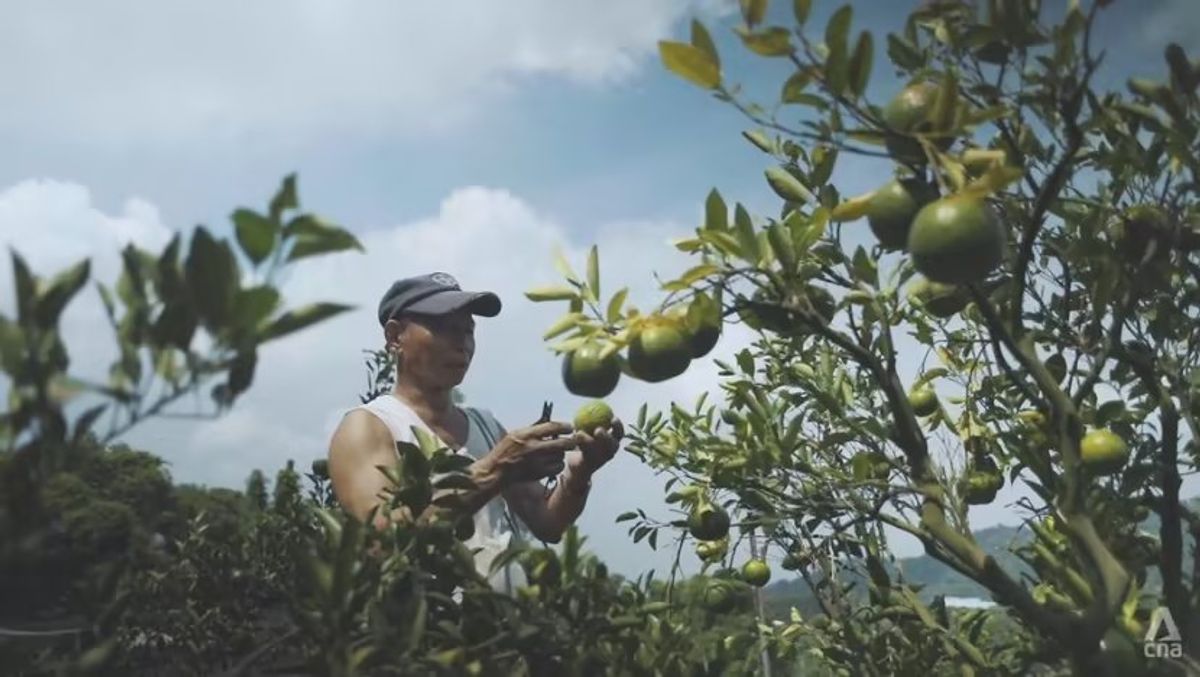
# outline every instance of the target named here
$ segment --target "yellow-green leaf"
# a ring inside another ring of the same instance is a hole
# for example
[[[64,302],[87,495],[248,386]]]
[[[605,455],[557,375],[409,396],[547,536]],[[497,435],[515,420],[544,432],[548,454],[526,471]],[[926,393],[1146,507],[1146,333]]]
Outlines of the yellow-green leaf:
[[[572,282],[579,283],[579,278],[574,272],[560,247],[556,247],[554,251],[553,261],[556,269],[565,279]]]
[[[765,172],[766,180],[775,193],[782,198],[793,202],[816,203],[817,201],[810,191],[795,177],[783,167],[770,167]]]
[[[784,271],[789,272],[795,270],[796,262],[796,254],[792,237],[788,228],[783,224],[775,222],[767,230],[767,236],[771,248]]]
[[[812,0],[793,0],[793,12],[797,23],[801,25],[805,24],[811,11]]]
[[[691,26],[691,44],[702,51],[710,58],[711,62],[719,68],[720,64],[719,55],[712,39],[711,35],[705,26],[697,20],[693,19]]]
[[[797,103],[803,101],[802,97],[805,89],[814,79],[815,73],[813,69],[809,68],[803,68],[792,74],[785,83],[782,89],[781,96],[782,103]]]
[[[775,146],[765,134],[758,130],[746,130],[741,133],[745,138],[762,151],[766,153],[774,153]]]
[[[762,22],[766,13],[768,4],[768,0],[740,0],[742,15],[747,25],[752,27]]]
[[[774,26],[761,31],[753,33],[745,32],[739,32],[741,38],[746,47],[757,54],[769,57],[781,57],[790,55],[793,50],[790,39],[790,32],[785,28]]]
[[[578,326],[588,318],[582,313],[568,313],[553,324],[543,335],[543,340],[548,340],[556,337]]]
[[[687,287],[702,279],[718,272],[720,267],[710,263],[698,265],[688,270],[680,277],[680,281]]]
[[[569,300],[573,300],[579,298],[578,292],[574,289],[570,287],[560,286],[542,286],[526,291],[525,295],[530,301],[539,302]]]
[[[601,295],[599,271],[598,252],[598,247],[594,244],[589,253],[587,265],[587,274],[589,291],[593,301],[598,301]]]
[[[608,305],[606,314],[606,318],[609,323],[615,323],[621,318],[621,312],[628,294],[628,288],[622,288],[613,296]]]
[[[710,192],[706,200],[705,207],[705,219],[704,228],[710,230],[726,230],[728,227],[728,209],[726,204],[717,189],[713,188]]]
[[[689,44],[665,41],[659,41],[660,57],[665,67],[677,75],[705,89],[715,89],[721,84],[720,66],[703,50]]]

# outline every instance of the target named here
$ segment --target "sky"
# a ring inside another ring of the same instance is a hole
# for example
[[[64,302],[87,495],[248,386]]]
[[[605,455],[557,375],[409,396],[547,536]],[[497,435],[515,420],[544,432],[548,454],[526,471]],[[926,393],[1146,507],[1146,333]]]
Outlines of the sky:
[[[230,211],[241,205],[261,209],[286,173],[298,172],[302,205],[353,230],[367,250],[302,262],[283,282],[289,305],[324,300],[353,304],[358,309],[264,350],[253,387],[230,413],[214,421],[151,420],[124,440],[166,458],[176,481],[238,487],[254,467],[272,473],[292,458],[302,467],[323,454],[342,411],[355,405],[367,381],[361,352],[383,344],[372,308],[395,278],[441,270],[455,275],[466,288],[493,290],[505,300],[501,316],[479,321],[477,357],[463,385],[469,404],[491,409],[510,429],[532,421],[546,398],[568,413],[580,403],[559,381],[559,363],[539,338],[563,308],[527,302],[523,290],[558,281],[551,255],[560,246],[578,269],[592,243],[599,243],[603,289],[631,288],[631,300],[645,308],[659,299],[652,276],[682,272],[691,262],[667,244],[698,226],[705,194],[713,187],[759,214],[776,213],[779,205],[761,177],[770,161],[739,136],[750,125],[735,111],[661,69],[655,44],[662,39],[686,40],[688,22],[696,16],[713,28],[727,75],[772,97],[788,71],[749,57],[730,32],[736,17],[726,0],[528,0],[421,3],[260,0],[254,3],[14,2],[0,7],[0,79],[7,87],[0,125],[0,241],[19,250],[39,273],[47,274],[86,256],[93,259],[93,280],[115,281],[120,247],[131,241],[153,250],[199,223],[228,235]],[[666,519],[661,478],[624,453],[598,474],[580,526],[593,550],[623,574],[668,568],[674,548],[634,545],[614,518],[634,506]],[[1162,46],[1173,39],[1200,55],[1200,4],[1190,0],[1117,1],[1101,23],[1096,43],[1109,54],[1104,81],[1118,87],[1131,74],[1159,76]],[[103,375],[115,354],[93,286],[67,309],[63,331],[79,376]],[[621,417],[631,420],[643,401],[655,410],[718,388],[716,367],[699,361],[683,376],[655,386],[624,379],[610,400]],[[881,32],[898,27],[908,3],[874,0],[856,3],[855,27]],[[847,160],[834,177],[843,194],[862,193],[887,179],[887,165]],[[995,506],[971,513],[975,526],[1016,521],[1003,492]],[[730,327],[712,357],[728,358],[753,340],[741,327]],[[15,307],[9,261],[0,261],[0,312],[11,315]],[[883,102],[897,85],[879,62],[868,95]],[[811,24],[819,29],[838,4],[817,0]],[[775,1],[772,15],[786,21],[791,3]]]

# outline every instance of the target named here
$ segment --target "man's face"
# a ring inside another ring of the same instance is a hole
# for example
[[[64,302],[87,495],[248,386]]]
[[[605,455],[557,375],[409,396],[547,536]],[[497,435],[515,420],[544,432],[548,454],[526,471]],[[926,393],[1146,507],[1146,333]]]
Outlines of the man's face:
[[[438,316],[407,315],[399,321],[396,333],[396,339],[403,350],[403,372],[421,383],[441,387],[453,387],[461,383],[472,360],[475,348],[474,334],[475,322],[473,315],[466,309],[449,314]]]

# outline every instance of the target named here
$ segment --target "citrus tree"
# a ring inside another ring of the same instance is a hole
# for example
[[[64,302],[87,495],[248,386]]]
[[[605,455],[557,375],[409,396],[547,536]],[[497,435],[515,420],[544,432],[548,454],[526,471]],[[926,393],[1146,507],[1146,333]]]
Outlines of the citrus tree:
[[[1200,63],[1168,44],[1161,80],[1129,79],[1127,91],[1102,91],[1095,83],[1105,64],[1092,32],[1108,1],[1044,6],[1037,0],[924,3],[886,37],[856,30],[853,5],[837,6],[823,27],[812,26],[810,0],[768,12],[767,0],[743,0],[735,37],[749,52],[791,68],[773,105],[750,101],[726,73],[709,29],[693,21],[688,42],[660,42],[663,65],[753,121],[744,137],[768,158],[764,179],[781,200],[779,212],[758,216],[714,190],[705,199],[703,224],[675,246],[697,259],[693,268],[661,286],[665,296],[654,308],[633,308],[625,290],[601,297],[598,250],[593,246],[583,277],[560,260],[565,282],[528,291],[530,300],[567,302],[568,312],[548,330],[569,391],[603,399],[626,377],[654,384],[679,375],[714,347],[726,323],[745,323],[759,338],[721,369],[723,402],[674,403],[668,412],[640,412],[629,449],[662,474],[679,518],[664,522],[629,512],[635,541],[669,530],[694,540],[707,569],[743,562],[746,539],[810,582],[828,617],[818,627],[795,619],[796,631],[813,636],[825,661],[848,670],[1012,672],[1038,665],[1111,674],[1182,671],[1200,651],[1200,550],[1185,551],[1185,537],[1199,534],[1197,515],[1180,497],[1181,477],[1195,469],[1199,333],[1197,324],[1200,167],[1195,151],[1200,120]],[[953,612],[921,598],[890,561],[886,537],[899,532],[915,537],[939,562],[983,586],[1011,621],[999,643],[986,629],[996,615]],[[1035,539],[1019,551],[1024,569],[1005,568],[971,536],[971,512],[993,502],[1004,485]],[[863,195],[844,195],[835,180],[851,155],[879,170],[879,187]],[[1140,645],[1168,609],[1183,635],[1180,643]],[[1157,534],[1138,529],[1151,512],[1159,517]],[[757,561],[742,576],[753,583],[765,576]],[[876,50],[887,53],[887,68],[877,67]]]

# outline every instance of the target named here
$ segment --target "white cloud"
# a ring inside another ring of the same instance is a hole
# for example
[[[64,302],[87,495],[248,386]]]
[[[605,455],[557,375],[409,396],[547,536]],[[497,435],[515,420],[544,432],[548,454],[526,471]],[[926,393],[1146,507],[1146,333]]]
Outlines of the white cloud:
[[[600,3],[583,0],[529,0],[414,3],[375,0],[348,4],[322,0],[262,0],[250,3],[21,3],[7,5],[0,15],[0,73],[9,95],[0,116],[0,126],[96,143],[178,142],[195,135],[259,145],[265,138],[297,141],[310,134],[351,135],[374,130],[425,132],[489,109],[495,97],[521,76],[549,76],[587,84],[615,82],[631,75],[680,18],[729,4],[720,0],[612,0]]]

